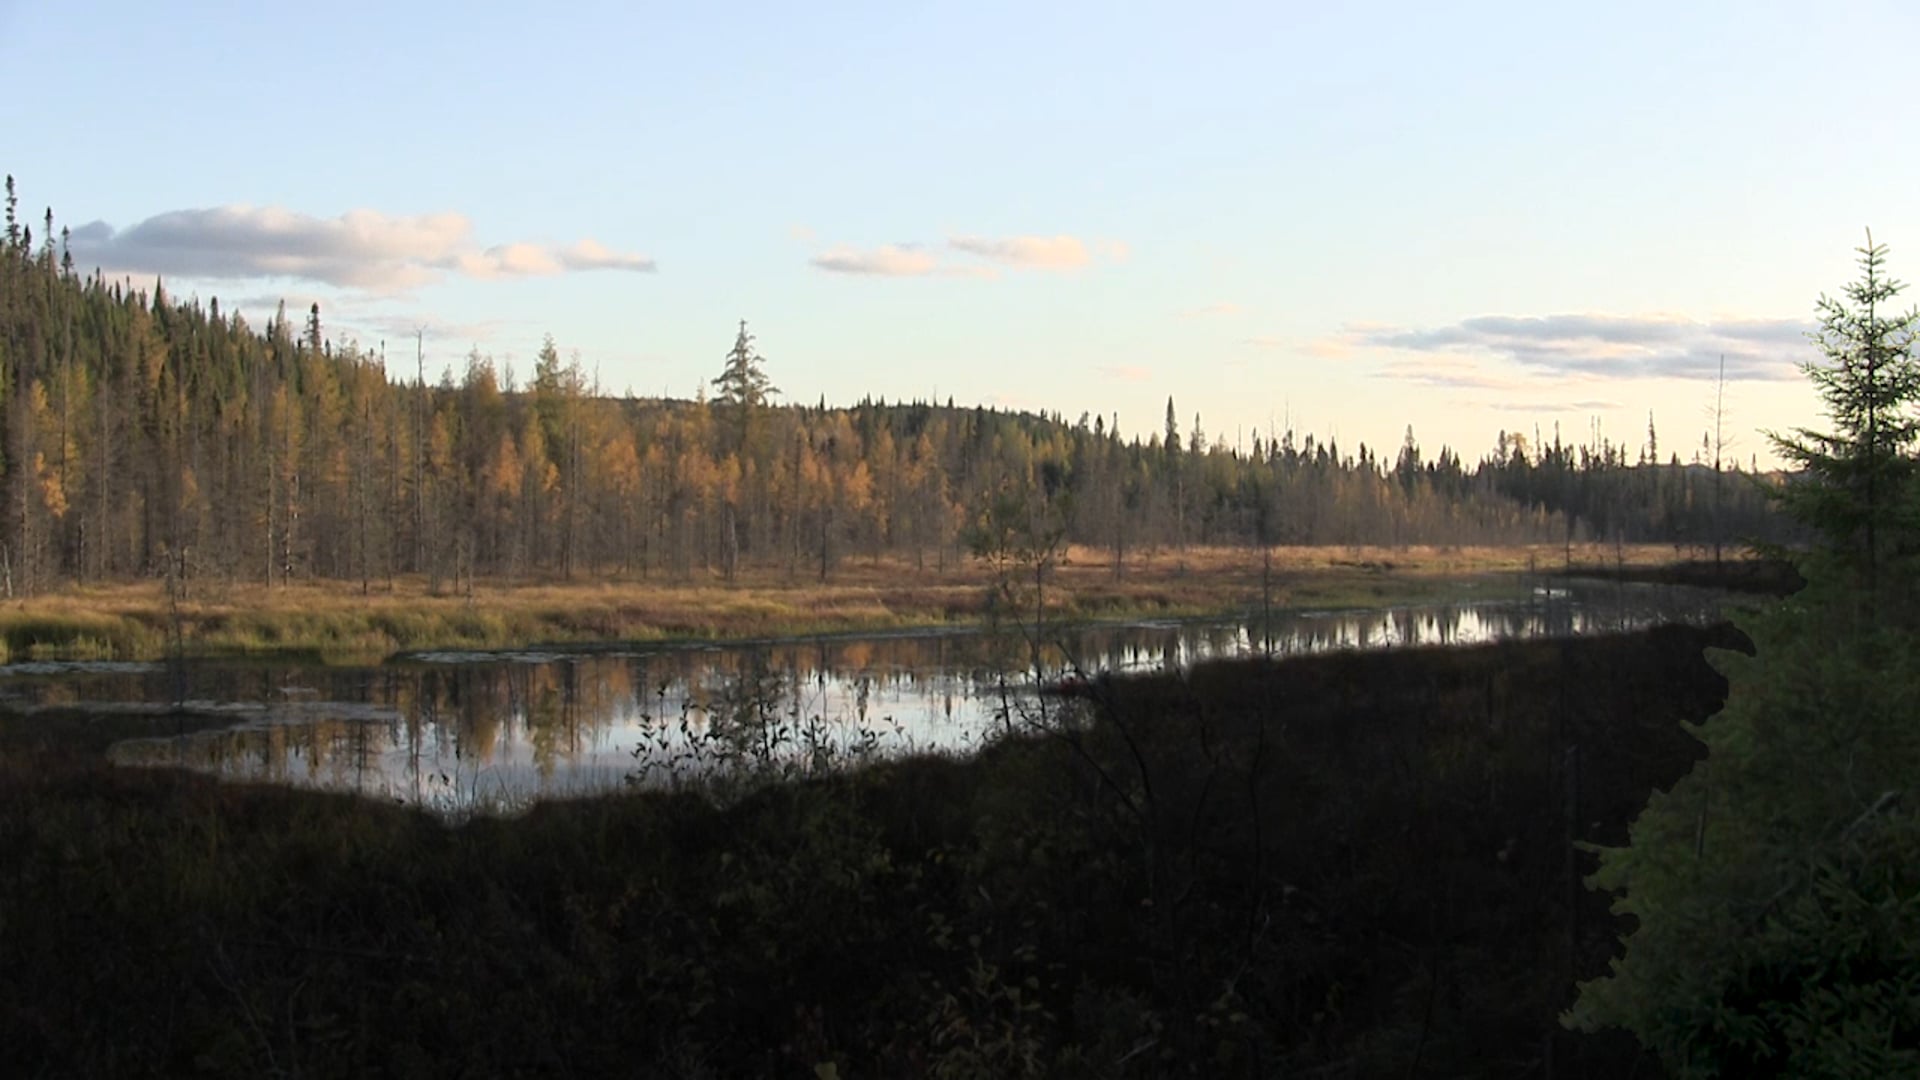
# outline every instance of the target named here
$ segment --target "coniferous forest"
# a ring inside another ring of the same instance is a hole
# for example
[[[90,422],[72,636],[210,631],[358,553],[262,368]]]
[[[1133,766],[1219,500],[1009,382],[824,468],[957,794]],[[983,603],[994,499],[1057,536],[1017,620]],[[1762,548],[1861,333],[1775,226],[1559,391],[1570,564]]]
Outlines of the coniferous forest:
[[[1920,294],[1920,146],[1899,136],[1899,103],[1920,101],[1920,65],[1874,49],[1920,38],[1920,3],[1614,5],[1268,4],[252,4],[0,3],[8,86],[0,183],[0,1077],[975,1080],[1688,1080],[1920,1078]]]
[[[1164,429],[1142,440],[1108,422],[927,403],[782,404],[804,376],[762,356],[746,321],[692,401],[612,395],[549,338],[527,379],[478,351],[438,378],[328,333],[318,308],[253,327],[218,305],[77,271],[52,215],[23,223],[10,179],[0,270],[0,417],[4,418],[0,573],[9,612],[67,604],[91,583],[167,578],[167,663],[103,663],[22,649],[0,708],[0,1042],[22,1075],[1619,1076],[1901,1076],[1920,1070],[1920,817],[1913,816],[1920,682],[1920,322],[1871,237],[1841,298],[1821,297],[1806,373],[1823,400],[1826,427],[1768,434],[1792,473],[1763,476],[1725,460],[1715,431],[1682,461],[1649,421],[1643,444],[1502,431],[1475,463],[1407,437],[1391,455],[1282,430],[1228,443],[1168,406]],[[860,742],[815,742],[826,721],[779,696],[819,675],[758,660],[709,675],[673,723],[651,661],[698,647],[607,653],[624,675],[586,687],[579,653],[443,654],[327,669],[321,657],[189,655],[174,583],[186,577],[322,592],[313,582],[474,595],[476,581],[825,579],[864,560],[939,571],[986,555],[1027,639],[994,679],[964,660],[942,692],[998,696],[995,725],[959,750],[880,751],[866,710],[894,664],[861,662]],[[1243,610],[1225,629],[1247,652],[1103,672],[1044,666],[1042,568],[1062,540],[1112,559],[1192,546],[1557,544],[1673,544],[1678,555],[1759,546],[1777,570],[1722,623],[1575,631],[1570,589],[1526,589],[1543,638],[1286,656]],[[508,773],[500,731],[520,730],[543,777],[563,747],[600,746],[581,701],[618,697],[650,734],[617,786],[489,816],[476,782],[464,818],[437,819],[359,782],[410,757],[417,792],[424,745]],[[251,726],[259,771],[194,772],[190,740]],[[355,786],[297,791],[326,762]],[[222,680],[229,701],[189,697],[188,679]],[[144,680],[131,698],[89,696],[116,680]],[[453,722],[494,704],[481,738]]]
[[[168,574],[275,585],[314,579],[372,584],[414,574],[445,590],[484,580],[728,577],[747,564],[825,580],[845,558],[885,554],[938,568],[962,558],[984,513],[1011,496],[1029,526],[1111,554],[1118,573],[1131,551],[1192,545],[1473,544],[1528,542],[1662,542],[1701,552],[1792,535],[1766,499],[1773,481],[1722,457],[1710,437],[1684,457],[1664,443],[1650,415],[1645,440],[1498,432],[1478,460],[1421,447],[1411,426],[1398,448],[1351,446],[1286,429],[1229,441],[1168,403],[1164,429],[1142,439],[1097,416],[1011,412],[923,401],[796,404],[805,373],[781,370],[742,321],[730,350],[717,332],[712,390],[680,401],[612,394],[592,374],[591,358],[561,355],[550,335],[528,373],[473,349],[458,367],[429,372],[418,340],[401,355],[330,337],[323,311],[279,312],[258,329],[214,298],[175,297],[164,282],[115,281],[75,266],[53,213],[24,221],[9,177],[0,272],[0,394],[4,400],[4,523],[0,525],[0,586],[13,597],[78,583]]]

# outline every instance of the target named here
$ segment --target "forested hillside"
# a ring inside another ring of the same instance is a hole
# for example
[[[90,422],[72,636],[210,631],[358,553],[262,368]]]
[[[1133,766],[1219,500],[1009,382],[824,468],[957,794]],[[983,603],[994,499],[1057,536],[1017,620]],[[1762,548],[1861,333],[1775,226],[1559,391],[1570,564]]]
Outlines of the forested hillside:
[[[283,311],[258,330],[221,305],[76,270],[50,210],[37,231],[19,218],[9,177],[4,249],[0,251],[0,395],[4,395],[4,521],[0,525],[0,588],[12,596],[72,583],[170,573],[270,583],[321,577],[370,586],[406,574],[452,589],[485,578],[730,575],[745,561],[824,578],[844,558],[885,553],[937,568],[959,558],[989,508],[1015,506],[1021,530],[1105,549],[1120,573],[1129,550],[1192,544],[1453,544],[1580,539],[1671,542],[1696,546],[1780,532],[1759,485],[1735,469],[1659,460],[1655,437],[1635,450],[1597,438],[1583,446],[1501,434],[1490,454],[1471,468],[1451,449],[1424,455],[1412,432],[1392,457],[1292,433],[1255,433],[1243,447],[1204,434],[1199,416],[1183,431],[1171,400],[1163,433],[1127,439],[1101,419],[867,400],[848,407],[777,405],[776,377],[801,398],[806,374],[764,363],[744,322],[724,358],[716,340],[714,394],[689,401],[607,395],[578,356],[563,358],[549,338],[526,382],[478,350],[430,383],[413,355],[394,363],[356,343],[330,341],[317,306],[297,320]]]

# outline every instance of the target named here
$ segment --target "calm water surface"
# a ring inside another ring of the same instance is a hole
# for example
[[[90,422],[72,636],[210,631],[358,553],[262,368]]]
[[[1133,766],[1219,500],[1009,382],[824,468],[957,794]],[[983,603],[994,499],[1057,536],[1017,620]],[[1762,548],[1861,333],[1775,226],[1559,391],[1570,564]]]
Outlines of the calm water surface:
[[[1696,589],[1578,584],[1535,592],[1532,601],[1402,607],[1387,610],[1287,613],[1271,621],[1152,622],[1053,629],[1038,656],[1023,637],[964,632],[773,641],[723,646],[581,651],[417,654],[371,668],[206,662],[175,669],[136,664],[27,664],[0,666],[0,698],[15,711],[80,710],[158,714],[183,701],[187,715],[168,720],[180,733],[120,742],[109,753],[122,764],[184,766],[231,778],[355,792],[457,816],[670,779],[715,765],[714,734],[748,718],[762,743],[739,748],[808,765],[804,748],[832,751],[814,758],[913,750],[964,751],[1045,707],[1031,688],[1066,671],[1158,671],[1214,658],[1447,644],[1634,629],[1665,621],[1701,621],[1718,616],[1717,596]]]

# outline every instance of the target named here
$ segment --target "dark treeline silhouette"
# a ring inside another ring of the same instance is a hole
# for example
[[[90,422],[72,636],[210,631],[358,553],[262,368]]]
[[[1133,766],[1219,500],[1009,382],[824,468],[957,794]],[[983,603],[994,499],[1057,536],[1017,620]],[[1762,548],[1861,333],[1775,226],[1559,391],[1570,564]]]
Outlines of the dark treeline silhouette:
[[[0,380],[4,497],[0,515],[0,589],[13,596],[69,583],[174,573],[273,583],[319,578],[371,584],[410,574],[455,589],[481,578],[726,574],[747,564],[824,577],[848,555],[891,556],[941,568],[962,555],[976,519],[1011,492],[1027,508],[1029,526],[1110,551],[1118,573],[1131,550],[1193,544],[1470,544],[1579,539],[1707,543],[1779,532],[1754,482],[1700,465],[1630,465],[1615,445],[1535,445],[1502,435],[1494,452],[1469,470],[1450,448],[1425,458],[1411,431],[1394,461],[1291,432],[1255,434],[1247,448],[1205,438],[1198,418],[1183,438],[1170,400],[1164,436],[1124,438],[1104,419],[868,400],[847,408],[772,405],[773,388],[745,325],[718,368],[713,401],[605,395],[577,356],[563,359],[549,337],[527,382],[476,349],[435,384],[388,370],[382,350],[328,341],[317,304],[298,323],[282,308],[261,331],[222,306],[79,273],[49,210],[39,234],[19,220],[9,178],[5,242],[0,247]]]
[[[1476,475],[1491,478],[1491,488],[1520,502],[1561,516],[1561,522],[1591,540],[1674,543],[1702,550],[1726,548],[1754,538],[1775,542],[1802,537],[1780,514],[1769,493],[1776,491],[1782,478],[1724,460],[1705,439],[1701,452],[1684,464],[1677,453],[1659,463],[1657,433],[1650,418],[1647,442],[1635,450],[1597,435],[1587,446],[1564,444],[1557,435],[1533,454],[1525,437],[1501,432],[1495,452],[1480,462]]]

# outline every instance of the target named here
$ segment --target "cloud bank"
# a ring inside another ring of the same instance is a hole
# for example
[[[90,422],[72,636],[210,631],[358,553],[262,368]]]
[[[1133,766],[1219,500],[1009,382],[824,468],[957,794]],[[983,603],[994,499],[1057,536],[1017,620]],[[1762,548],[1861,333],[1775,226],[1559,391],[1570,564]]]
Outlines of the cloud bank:
[[[1481,316],[1433,329],[1371,328],[1351,335],[1355,344],[1424,354],[1431,358],[1496,357],[1536,372],[1566,377],[1717,379],[1722,357],[1730,380],[1789,381],[1800,378],[1798,364],[1810,354],[1806,336],[1812,325],[1796,320],[1697,320],[1673,316],[1625,316],[1561,314],[1529,317]],[[1383,374],[1415,372],[1414,366],[1395,365]]]
[[[428,284],[448,274],[487,279],[553,275],[591,270],[654,271],[655,261],[640,255],[613,251],[591,238],[566,246],[518,242],[483,248],[472,241],[472,221],[457,213],[399,216],[361,209],[331,218],[319,218],[276,207],[230,206],[168,211],[118,231],[104,221],[89,222],[73,232],[70,244],[77,264],[123,272],[210,280],[284,278],[387,293]]]

